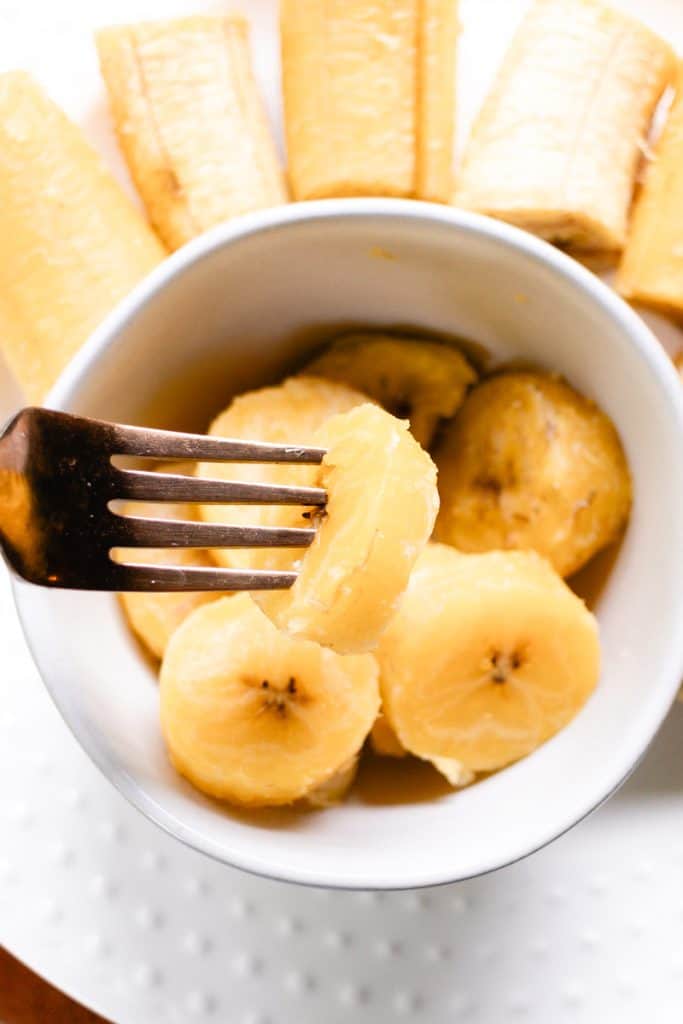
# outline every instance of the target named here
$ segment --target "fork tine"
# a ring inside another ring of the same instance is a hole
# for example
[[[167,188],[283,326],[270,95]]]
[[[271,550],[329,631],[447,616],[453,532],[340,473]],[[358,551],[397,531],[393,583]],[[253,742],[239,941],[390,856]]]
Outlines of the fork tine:
[[[170,548],[174,547],[215,548],[290,547],[306,547],[314,540],[317,531],[310,528],[291,528],[236,526],[196,522],[145,518],[126,515],[118,517],[114,529],[117,545],[124,547]]]
[[[147,591],[168,592],[191,591],[227,591],[288,589],[295,581],[298,574],[290,572],[255,571],[245,570],[229,570],[209,567],[205,568],[195,567],[161,566],[116,563],[116,588],[124,592]]]
[[[128,455],[166,459],[238,462],[320,464],[325,454],[325,449],[293,445],[280,445],[159,430],[152,430],[139,427],[116,425],[112,446],[115,454]]]
[[[118,470],[114,470],[114,490],[111,498],[147,501],[233,504],[276,504],[316,506],[325,505],[326,493],[323,488],[285,486],[259,483],[210,480],[180,475],[134,470]]]

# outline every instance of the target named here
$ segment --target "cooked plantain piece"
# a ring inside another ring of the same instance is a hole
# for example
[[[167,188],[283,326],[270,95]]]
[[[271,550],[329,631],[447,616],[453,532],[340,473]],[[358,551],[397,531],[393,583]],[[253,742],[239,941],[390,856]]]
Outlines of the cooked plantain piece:
[[[454,415],[464,399],[468,389],[477,379],[476,373],[459,350],[447,344],[421,338],[369,332],[348,334],[337,339],[324,352],[305,367],[303,374],[317,376],[343,383],[369,396],[398,418],[409,418],[411,433],[425,449],[429,448],[440,423]]]
[[[133,177],[157,232],[173,250],[212,226],[245,212],[287,202],[287,194],[282,171],[251,67],[247,23],[239,17],[193,17],[106,28],[97,33],[97,47],[118,137]]]
[[[600,550],[617,539],[628,520],[632,499],[631,480],[623,448],[612,423],[599,408],[560,379],[541,372],[507,372],[486,379],[472,390],[453,421],[447,426],[436,451],[441,509],[434,537],[464,552],[478,553],[499,549],[533,549],[546,558],[563,577],[572,575]]]
[[[114,305],[166,255],[164,249],[79,130],[45,94],[31,76],[18,70],[0,76],[0,347],[30,402],[41,402],[68,361]]]
[[[449,202],[453,183],[452,167],[455,123],[455,88],[457,37],[459,29],[458,14],[458,0],[423,0],[419,5],[416,164],[415,196],[419,198],[439,202]]]
[[[506,221],[575,250],[620,251],[626,240],[627,220],[642,143],[657,102],[671,80],[676,62],[670,46],[645,26],[597,0],[536,0],[518,31],[471,133],[454,199],[456,204]]]
[[[629,237],[617,275],[618,290],[625,298],[679,315],[683,312],[683,64],[679,64],[676,96],[647,172],[643,186],[635,205]]]
[[[290,180],[296,200],[336,196],[413,196],[447,203],[452,186],[451,168],[454,124],[454,87],[457,31],[457,0],[329,0],[282,0],[281,15],[283,85]]]

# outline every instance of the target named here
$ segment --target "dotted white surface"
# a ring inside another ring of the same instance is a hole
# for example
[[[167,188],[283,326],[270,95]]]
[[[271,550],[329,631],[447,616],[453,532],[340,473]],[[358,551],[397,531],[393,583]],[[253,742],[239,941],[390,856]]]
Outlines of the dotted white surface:
[[[3,647],[0,707],[0,941],[53,982],[121,1024],[173,1024],[225,1022],[232,1024],[344,1024],[395,1020],[489,1024],[513,1021],[589,1024],[618,1018],[622,1024],[679,1024],[683,992],[683,708],[677,704],[641,768],[611,802],[549,848],[501,872],[457,885],[405,893],[347,893],[308,889],[267,881],[221,866],[178,844],[130,808],[89,762],[55,711],[24,648],[5,572],[1,572],[0,601]]]
[[[448,887],[409,893],[345,893],[308,890],[255,878],[217,864],[175,842],[129,807],[88,761],[51,704],[29,656],[14,611],[7,576],[0,565],[0,942],[55,984],[120,1024],[291,1024],[406,1021],[496,1024],[507,1022],[594,1024],[618,1019],[623,1024],[680,1024],[683,996],[683,705],[676,705],[644,762],[616,798],[552,846],[497,874]],[[0,0],[0,67],[23,66],[32,69],[102,148],[118,174],[123,174],[107,122],[91,41],[92,24],[200,10],[224,11],[225,3],[184,0],[22,0]],[[466,125],[526,0],[462,0],[461,124]],[[275,0],[246,0],[230,5],[249,13],[254,29],[258,68],[276,125],[278,118]],[[683,6],[679,0],[623,0],[620,6],[640,14],[683,47]],[[656,318],[650,319],[670,351],[683,347],[680,333]],[[14,398],[0,372],[0,412],[8,410]]]

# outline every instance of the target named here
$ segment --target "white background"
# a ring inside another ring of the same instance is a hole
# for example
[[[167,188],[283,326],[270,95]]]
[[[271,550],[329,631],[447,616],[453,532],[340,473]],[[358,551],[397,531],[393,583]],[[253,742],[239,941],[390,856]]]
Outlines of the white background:
[[[407,1020],[488,1024],[508,1022],[596,1024],[617,1019],[624,1024],[679,1024],[683,999],[683,707],[676,705],[643,765],[615,799],[547,850],[495,875],[450,887],[409,894],[348,894],[306,890],[249,877],[213,863],[173,842],[128,807],[87,761],[48,700],[27,653],[13,609],[6,576],[0,566],[0,942],[56,984],[121,1024],[181,1024],[189,1021],[270,1024]],[[252,18],[258,72],[279,133],[278,69],[275,0],[248,0],[235,4],[173,0],[0,1],[0,68],[28,67],[81,124],[124,180],[125,174],[113,140],[92,43],[92,25],[201,11],[215,14],[238,8]],[[459,87],[459,130],[463,136],[526,0],[462,0],[463,31]],[[618,5],[641,16],[683,48],[682,0],[626,0]],[[665,321],[649,318],[671,352],[683,347],[683,336]],[[17,399],[0,371],[0,414]]]

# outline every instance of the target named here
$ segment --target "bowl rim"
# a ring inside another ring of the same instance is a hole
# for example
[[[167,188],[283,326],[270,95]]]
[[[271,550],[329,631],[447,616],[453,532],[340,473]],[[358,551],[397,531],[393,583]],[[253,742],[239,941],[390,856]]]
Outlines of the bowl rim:
[[[683,389],[671,361],[645,322],[605,283],[579,263],[551,245],[511,225],[472,212],[415,200],[375,198],[318,200],[291,204],[247,214],[211,229],[166,258],[122,300],[91,335],[60,376],[44,402],[47,407],[68,410],[83,378],[92,372],[99,358],[116,344],[120,333],[159,293],[194,266],[217,251],[259,233],[265,233],[304,222],[387,219],[431,223],[481,237],[520,253],[550,270],[581,292],[617,323],[626,344],[631,345],[655,380],[683,437]],[[601,781],[564,828],[540,828],[531,844],[520,840],[516,856],[496,857],[495,852],[474,872],[455,876],[448,867],[426,874],[417,863],[393,872],[390,880],[355,867],[343,880],[307,864],[303,866],[268,863],[251,853],[221,845],[181,821],[154,800],[70,718],[68,697],[50,681],[49,659],[41,649],[40,632],[34,633],[31,620],[32,588],[12,577],[12,589],[24,635],[47,691],[76,740],[107,779],[139,811],[174,838],[220,862],[274,880],[339,889],[403,890],[441,885],[492,872],[527,857],[563,835],[605,802],[628,778],[647,751],[676,696],[683,673],[683,633],[669,637],[660,672],[670,685],[661,685],[630,746],[623,752],[618,769]],[[681,585],[675,608],[683,621],[683,555],[681,551]]]

